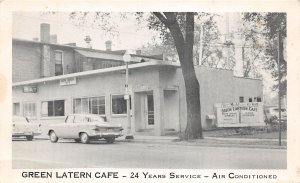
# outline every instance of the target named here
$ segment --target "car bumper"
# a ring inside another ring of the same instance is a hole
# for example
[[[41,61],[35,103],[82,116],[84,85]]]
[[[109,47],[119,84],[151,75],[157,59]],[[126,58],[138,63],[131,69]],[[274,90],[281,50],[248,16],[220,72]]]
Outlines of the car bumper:
[[[108,138],[112,138],[110,137],[116,138],[122,136],[122,133],[112,132],[101,132],[92,136],[90,136],[90,138],[95,139]]]
[[[30,136],[37,136],[42,134],[39,132],[17,132],[15,133],[13,133],[12,136],[13,137]]]

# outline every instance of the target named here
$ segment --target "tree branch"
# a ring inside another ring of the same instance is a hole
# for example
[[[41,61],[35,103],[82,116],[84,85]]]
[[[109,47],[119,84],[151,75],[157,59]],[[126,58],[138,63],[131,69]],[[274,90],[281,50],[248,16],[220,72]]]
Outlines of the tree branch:
[[[184,61],[184,42],[185,44],[184,38],[179,25],[177,21],[176,22],[176,17],[174,12],[164,12],[164,15],[168,18],[166,19],[161,13],[153,12],[154,15],[169,29],[172,36],[174,40],[175,46],[178,53],[179,58],[180,62]]]
[[[167,20],[163,14],[159,12],[153,12],[153,13],[161,22],[167,26]]]

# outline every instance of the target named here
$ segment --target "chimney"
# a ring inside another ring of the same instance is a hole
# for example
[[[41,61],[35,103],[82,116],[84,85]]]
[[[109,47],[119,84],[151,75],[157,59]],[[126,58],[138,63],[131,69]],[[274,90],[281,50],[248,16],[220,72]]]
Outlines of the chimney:
[[[50,43],[57,44],[57,35],[50,35]]]
[[[136,55],[141,55],[142,54],[141,50],[136,50]]]
[[[91,42],[92,40],[89,35],[87,35],[84,40],[86,42],[87,46],[87,48],[90,48],[91,50],[92,46]]]
[[[43,22],[40,26],[40,38],[41,42],[49,43],[50,41],[50,24],[44,23]]]
[[[105,42],[106,47],[106,51],[111,51],[112,49],[111,50],[112,45],[112,41],[109,40]]]

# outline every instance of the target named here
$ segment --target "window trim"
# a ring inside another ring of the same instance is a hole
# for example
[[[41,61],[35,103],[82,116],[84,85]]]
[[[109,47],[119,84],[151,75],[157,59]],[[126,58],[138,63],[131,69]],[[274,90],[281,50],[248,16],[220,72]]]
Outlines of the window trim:
[[[72,106],[71,104],[71,109],[72,113],[76,113],[74,111],[74,99],[90,98],[99,97],[104,97],[104,101],[105,103],[104,105],[105,109],[105,113],[103,114],[97,114],[97,115],[105,117],[107,113],[106,107],[107,101],[106,102],[106,97],[103,93],[103,95],[99,95],[95,96],[96,95],[88,96],[84,96],[72,97],[71,100],[72,98],[71,102]],[[93,113],[88,113],[91,114]]]
[[[67,99],[63,98],[57,98],[59,99],[54,98],[56,99],[48,99],[40,101],[40,115],[41,119],[49,119],[60,118],[65,117],[67,116],[66,111],[66,105]],[[43,116],[42,111],[43,113],[42,108],[42,103],[45,102],[53,101],[53,102],[58,100],[63,100],[64,102],[64,116]]]
[[[65,74],[64,69],[64,64],[65,66],[64,61],[64,51],[62,50],[54,50],[54,76],[55,74],[55,68],[56,62],[55,64],[56,60],[55,55],[56,52],[60,52],[62,56],[62,75],[64,75]]]

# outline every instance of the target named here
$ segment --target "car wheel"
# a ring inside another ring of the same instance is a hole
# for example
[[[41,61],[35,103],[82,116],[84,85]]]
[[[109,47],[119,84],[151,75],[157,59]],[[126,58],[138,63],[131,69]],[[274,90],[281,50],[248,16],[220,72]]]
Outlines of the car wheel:
[[[89,143],[89,137],[87,133],[81,133],[80,135],[80,139],[81,143],[85,144]]]
[[[109,137],[111,138],[107,138],[105,139],[108,144],[110,144],[114,143],[115,139],[114,137]]]
[[[79,139],[74,139],[76,143],[78,143],[82,141]]]
[[[58,138],[53,130],[52,132],[51,130],[50,135],[50,140],[52,143],[56,143],[58,140]]]
[[[33,140],[33,136],[26,136],[27,141],[32,141]]]

